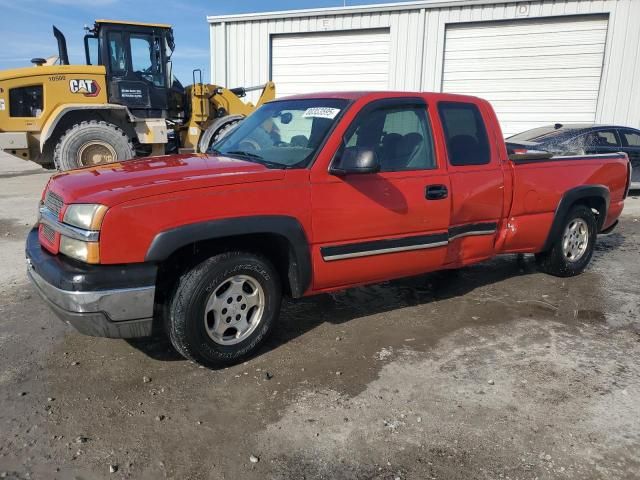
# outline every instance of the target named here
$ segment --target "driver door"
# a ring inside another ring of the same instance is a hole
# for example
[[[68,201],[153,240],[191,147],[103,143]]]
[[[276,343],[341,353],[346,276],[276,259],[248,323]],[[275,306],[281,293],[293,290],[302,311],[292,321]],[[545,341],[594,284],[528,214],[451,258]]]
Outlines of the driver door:
[[[162,41],[163,37],[150,29],[135,30],[126,28],[105,27],[102,58],[106,68],[110,102],[128,106],[131,110],[158,110],[151,115],[160,117],[163,110],[168,109],[168,99],[165,68],[166,60]],[[139,115],[148,118],[149,113]]]
[[[314,290],[328,290],[339,287],[416,274],[439,268],[443,264],[447,250],[447,236],[451,205],[448,193],[449,179],[442,161],[437,157],[431,127],[430,113],[423,98],[399,98],[374,101],[366,105],[357,115],[343,137],[343,144],[333,158],[334,163],[346,148],[365,148],[374,150],[382,167],[378,173],[334,175],[324,168],[314,168],[311,175],[312,203]]]

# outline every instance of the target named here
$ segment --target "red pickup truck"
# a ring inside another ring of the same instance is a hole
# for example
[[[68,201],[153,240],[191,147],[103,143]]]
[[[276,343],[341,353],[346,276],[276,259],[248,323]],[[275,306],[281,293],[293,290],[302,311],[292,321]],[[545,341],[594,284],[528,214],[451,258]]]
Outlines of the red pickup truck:
[[[235,362],[255,351],[276,323],[282,296],[298,297],[442,269],[458,268],[506,253],[534,253],[542,271],[567,277],[582,272],[591,259],[597,234],[615,228],[630,182],[630,166],[625,154],[562,157],[508,156],[499,124],[489,102],[473,97],[433,93],[363,92],[295,96],[265,104],[215,145],[209,154],[163,156],[70,171],[53,176],[42,195],[39,223],[27,239],[28,273],[38,291],[60,317],[84,334],[123,338],[149,335],[157,329],[166,331],[176,349],[187,358],[208,366]]]

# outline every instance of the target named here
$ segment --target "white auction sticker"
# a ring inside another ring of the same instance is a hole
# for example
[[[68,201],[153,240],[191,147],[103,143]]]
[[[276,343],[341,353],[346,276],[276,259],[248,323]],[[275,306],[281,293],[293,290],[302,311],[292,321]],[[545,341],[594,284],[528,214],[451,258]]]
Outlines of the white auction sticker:
[[[325,107],[311,107],[306,110],[303,114],[303,118],[321,118],[334,119],[341,110],[337,108]]]
[[[4,99],[0,99],[0,111],[4,111],[5,109],[5,101]]]

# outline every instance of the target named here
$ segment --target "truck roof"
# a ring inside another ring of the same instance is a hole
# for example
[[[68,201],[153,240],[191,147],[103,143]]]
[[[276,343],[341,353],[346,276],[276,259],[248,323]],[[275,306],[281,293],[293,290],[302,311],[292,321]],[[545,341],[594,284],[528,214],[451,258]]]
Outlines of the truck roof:
[[[279,98],[278,100],[288,99],[289,100],[301,99],[320,98],[324,99],[329,98],[352,100],[356,100],[367,97],[385,98],[386,97],[430,97],[437,100],[444,100],[449,99],[453,101],[479,102],[483,100],[478,97],[456,94],[436,92],[418,92],[396,91],[332,91],[330,92],[320,92],[304,94],[300,94]]]

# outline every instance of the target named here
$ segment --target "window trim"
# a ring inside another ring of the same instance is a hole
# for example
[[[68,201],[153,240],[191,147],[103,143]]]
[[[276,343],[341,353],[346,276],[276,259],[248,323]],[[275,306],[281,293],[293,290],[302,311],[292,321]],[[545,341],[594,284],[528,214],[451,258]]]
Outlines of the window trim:
[[[412,107],[424,109],[425,116],[432,141],[431,141],[434,163],[431,168],[427,168],[400,170],[380,171],[379,174],[400,174],[410,172],[427,172],[439,169],[438,156],[438,152],[435,141],[433,125],[429,111],[429,106],[425,99],[421,97],[390,97],[371,101],[366,104],[358,111],[345,130],[340,139],[340,144],[334,153],[328,165],[327,172],[330,172],[334,162],[337,162],[339,155],[343,150],[345,146],[345,139],[353,134],[362,118],[374,111],[382,109],[394,109],[404,107]]]
[[[468,101],[442,100],[437,102],[438,117],[442,130],[447,160],[448,167],[458,168],[473,167],[481,167],[491,165],[493,159],[490,138],[486,126],[485,117],[482,110],[478,104]],[[449,150],[449,137],[446,124],[443,118],[441,107],[447,105],[454,105],[469,106],[475,109],[480,120],[486,143],[487,161],[482,163],[457,164],[453,164]]]

